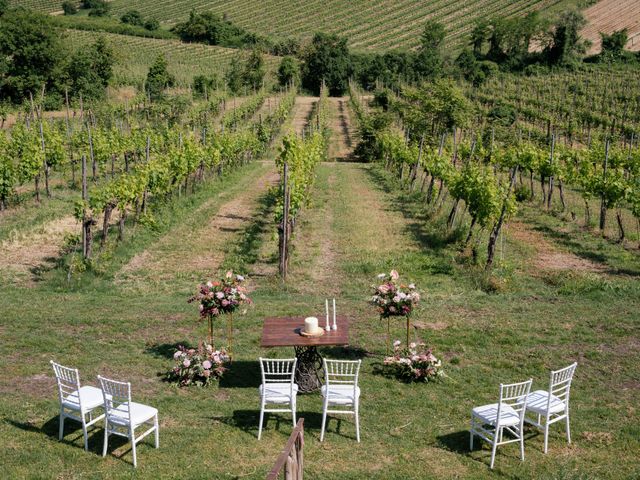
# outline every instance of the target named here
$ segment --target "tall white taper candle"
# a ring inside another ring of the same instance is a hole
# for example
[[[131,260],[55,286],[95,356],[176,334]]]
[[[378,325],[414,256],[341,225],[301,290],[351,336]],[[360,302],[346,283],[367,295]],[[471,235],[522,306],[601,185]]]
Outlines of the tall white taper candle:
[[[337,330],[336,315],[336,302],[334,297],[333,302],[333,330]]]
[[[325,301],[326,323],[325,331],[329,331],[331,330],[329,318],[329,303],[327,298]]]

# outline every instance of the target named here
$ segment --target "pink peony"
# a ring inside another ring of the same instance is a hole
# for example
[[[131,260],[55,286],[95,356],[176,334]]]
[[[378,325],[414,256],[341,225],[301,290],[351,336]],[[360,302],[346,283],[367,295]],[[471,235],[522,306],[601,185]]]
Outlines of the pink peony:
[[[182,353],[181,351],[176,351],[173,356],[174,360],[177,360],[181,357]]]
[[[191,365],[191,361],[189,359],[185,359],[183,362],[183,366],[185,367],[189,367]]]
[[[210,369],[212,367],[212,363],[208,360],[205,360],[202,364],[203,368],[208,369]]]
[[[384,284],[378,287],[378,291],[383,294],[384,294],[388,293],[389,289],[388,285]]]
[[[223,299],[224,297],[224,293],[222,292],[218,292],[217,291],[216,296],[219,299]]]
[[[393,270],[389,273],[393,281],[398,280],[399,276],[398,272],[395,270]]]
[[[226,278],[232,278],[233,273],[231,272],[233,271],[227,271],[225,275]]]

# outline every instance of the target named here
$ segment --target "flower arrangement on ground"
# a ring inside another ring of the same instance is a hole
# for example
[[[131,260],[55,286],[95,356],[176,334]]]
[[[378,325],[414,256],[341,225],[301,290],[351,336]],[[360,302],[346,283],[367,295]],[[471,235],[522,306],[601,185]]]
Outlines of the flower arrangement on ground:
[[[397,339],[394,343],[394,351],[392,356],[387,356],[384,360],[384,365],[393,372],[395,376],[409,382],[428,382],[436,380],[445,376],[441,361],[434,356],[431,349],[428,349],[424,343],[410,343],[408,347],[401,347],[401,342]]]
[[[245,281],[245,277],[241,275],[234,275],[232,271],[228,271],[223,278],[215,281],[211,281],[199,285],[198,293],[187,300],[189,303],[198,302],[199,305],[200,317],[208,319],[209,329],[209,344],[213,344],[213,320],[217,317],[223,314],[228,314],[228,330],[229,352],[230,352],[231,341],[233,325],[232,315],[242,304],[250,304],[251,300],[247,294],[246,288],[242,285]]]
[[[399,282],[399,273],[395,270],[391,270],[390,274],[382,273],[376,278],[383,283],[374,287],[374,291],[370,301],[376,308],[381,318],[386,318],[388,325],[388,342],[390,341],[389,324],[389,317],[398,316],[406,317],[407,325],[407,345],[409,344],[410,316],[415,306],[420,300],[420,295],[416,289],[415,284],[411,283],[406,285]]]
[[[200,343],[196,349],[192,348],[187,348],[181,345],[177,349],[173,356],[176,363],[174,367],[169,373],[169,379],[176,382],[180,387],[192,385],[206,386],[212,381],[221,379],[226,369],[223,364],[229,360],[229,358],[224,350],[215,350],[212,345]]]

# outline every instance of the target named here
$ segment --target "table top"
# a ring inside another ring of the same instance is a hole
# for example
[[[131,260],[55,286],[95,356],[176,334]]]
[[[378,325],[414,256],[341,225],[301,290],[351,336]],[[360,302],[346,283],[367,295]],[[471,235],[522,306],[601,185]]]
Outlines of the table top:
[[[261,347],[298,346],[348,345],[348,332],[349,322],[346,316],[336,315],[337,330],[325,331],[323,335],[316,337],[307,337],[300,335],[299,329],[303,328],[305,316],[285,317],[269,317],[264,319],[263,332],[261,342]],[[320,326],[325,324],[325,316],[321,315],[317,315]]]

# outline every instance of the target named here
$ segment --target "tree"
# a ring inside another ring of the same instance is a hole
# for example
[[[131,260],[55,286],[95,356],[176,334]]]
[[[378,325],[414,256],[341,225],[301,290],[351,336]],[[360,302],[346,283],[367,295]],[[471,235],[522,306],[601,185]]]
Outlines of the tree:
[[[580,30],[586,25],[586,21],[582,13],[578,11],[572,10],[563,13],[555,26],[551,35],[551,40],[545,51],[546,57],[549,63],[553,65],[565,65],[572,62],[580,55],[585,53],[588,45],[589,44],[580,38]]]
[[[277,74],[280,85],[285,86],[292,83],[295,84],[299,83],[300,77],[300,67],[298,62],[295,57],[289,56],[285,56],[281,62],[278,69]]]
[[[328,88],[330,95],[337,96],[341,95],[348,89],[348,80],[352,72],[352,66],[346,39],[333,35],[322,33],[316,33],[310,45],[304,55],[304,64],[302,74],[302,82],[304,87],[318,94],[323,81]]]
[[[130,10],[126,12],[126,13],[122,15],[120,19],[122,23],[138,26],[143,26],[144,22],[142,14],[136,10]]]
[[[168,72],[166,59],[164,54],[159,54],[151,66],[146,79],[146,90],[152,100],[158,100],[163,98],[164,89],[173,86],[175,83],[175,79],[173,75]]]
[[[236,57],[234,57],[231,63],[230,68],[226,73],[225,78],[226,83],[228,88],[233,94],[237,94],[241,93],[244,84],[243,79],[243,66],[240,60]]]
[[[76,3],[70,0],[69,0],[62,2],[62,9],[64,13],[64,15],[74,15],[76,14],[78,10],[77,11]]]
[[[489,22],[485,19],[477,20],[471,33],[471,45],[473,48],[473,53],[477,56],[481,56],[484,44],[488,38],[490,32],[489,28],[490,26]]]
[[[628,40],[628,31],[626,28],[621,30],[615,31],[609,35],[600,31],[601,41],[601,49],[600,58],[607,60],[616,60],[622,58],[624,55],[624,49]]]
[[[20,102],[31,94],[35,95],[44,89],[46,93],[53,94],[61,90],[64,79],[63,61],[65,54],[58,29],[52,28],[49,18],[43,15],[22,9],[8,10],[0,19],[0,62],[3,66],[0,70],[0,90],[5,98],[9,98],[14,102]]]
[[[243,84],[249,88],[257,89],[261,88],[266,72],[264,59],[262,54],[258,49],[253,49],[245,64],[243,74]]]
[[[69,63],[68,70],[68,75],[71,83],[70,88],[72,95],[77,96],[81,95],[86,99],[99,99],[104,97],[105,88],[106,88],[113,75],[114,56],[113,51],[106,41],[103,37],[99,37],[93,45],[87,49],[79,49],[72,57]]]
[[[193,87],[194,93],[198,96],[202,97],[206,97],[217,88],[218,83],[218,77],[215,75],[210,76],[202,75],[198,75],[193,77]]]
[[[0,16],[4,14],[7,10],[9,7],[9,5],[8,0],[0,0]]]
[[[407,88],[403,96],[407,100],[400,106],[406,123],[411,127],[412,131],[419,135],[425,132],[441,133],[450,130],[455,127],[466,127],[470,123],[472,111],[472,105],[452,79],[439,79],[434,82],[426,82],[417,88]]]
[[[433,79],[441,75],[443,64],[442,48],[446,33],[444,25],[434,20],[429,20],[425,25],[421,38],[421,45],[415,60],[414,68],[417,74],[422,78],[429,79]]]
[[[96,16],[98,17],[107,16],[112,6],[105,0],[93,0],[94,7],[92,7],[89,13],[89,16]]]

